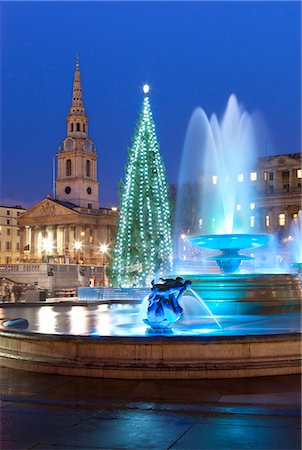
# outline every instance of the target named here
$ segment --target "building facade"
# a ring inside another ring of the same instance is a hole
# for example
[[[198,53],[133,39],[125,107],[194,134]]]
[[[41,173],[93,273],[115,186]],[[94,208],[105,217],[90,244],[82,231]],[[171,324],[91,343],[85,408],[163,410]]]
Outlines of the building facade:
[[[290,263],[290,247],[295,244],[291,242],[293,225],[298,222],[298,214],[302,207],[302,184],[301,153],[283,154],[267,157],[260,157],[255,168],[243,174],[238,174],[238,183],[248,183],[253,195],[253,201],[250,205],[248,216],[249,228],[249,233],[267,233],[275,236],[275,251]],[[186,243],[187,234],[211,234],[200,211],[198,204],[203,192],[217,188],[219,181],[215,175],[202,173],[197,184],[188,188],[188,202],[193,217],[186,216],[186,221],[178,231],[175,248],[175,258],[182,261],[191,260],[200,256],[200,251]],[[239,214],[242,205],[236,203],[236,209]]]
[[[57,263],[106,264],[117,213],[116,208],[111,209],[99,207],[97,167],[97,155],[95,146],[88,136],[88,117],[85,113],[78,59],[77,58],[74,76],[71,106],[67,118],[67,135],[60,146],[57,156],[57,174],[55,194],[44,199],[20,216],[18,223],[20,228],[20,262],[50,262]]]
[[[290,234],[291,222],[298,221],[298,210],[302,209],[301,202],[301,196],[302,190],[301,185],[302,181],[301,154],[296,153],[294,154],[284,154],[275,156],[259,158],[258,168],[257,169],[256,200],[255,204],[256,208],[259,232],[276,233],[281,240]]]
[[[21,214],[25,212],[25,209],[18,205],[13,207],[11,206],[0,206],[0,264],[8,264],[19,263],[20,259],[20,230],[18,226],[18,219]]]

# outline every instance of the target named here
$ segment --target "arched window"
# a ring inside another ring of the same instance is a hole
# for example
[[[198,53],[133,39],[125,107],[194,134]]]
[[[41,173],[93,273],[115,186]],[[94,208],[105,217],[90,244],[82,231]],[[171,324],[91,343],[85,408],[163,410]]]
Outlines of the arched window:
[[[76,126],[76,131],[80,131],[80,123],[77,123]]]
[[[91,164],[89,160],[87,160],[86,163],[86,176],[89,177],[91,176],[90,171],[91,173]]]
[[[74,125],[72,122],[70,125],[70,132],[73,132],[74,130]]]
[[[71,161],[69,158],[66,162],[66,176],[71,176],[72,171],[71,166]]]
[[[86,130],[85,124],[83,124],[83,132],[87,131]]]

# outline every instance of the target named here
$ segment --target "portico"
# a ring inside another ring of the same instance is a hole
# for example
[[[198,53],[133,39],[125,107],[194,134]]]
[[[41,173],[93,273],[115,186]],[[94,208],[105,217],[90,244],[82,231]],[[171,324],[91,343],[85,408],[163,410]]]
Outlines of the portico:
[[[116,212],[106,208],[102,208],[98,210],[90,210],[84,211],[84,209],[76,206],[67,205],[57,200],[47,198],[29,210],[19,218],[21,250],[20,261],[24,262],[28,261],[35,262],[105,264],[107,259],[104,251],[100,249],[102,245],[110,246]]]

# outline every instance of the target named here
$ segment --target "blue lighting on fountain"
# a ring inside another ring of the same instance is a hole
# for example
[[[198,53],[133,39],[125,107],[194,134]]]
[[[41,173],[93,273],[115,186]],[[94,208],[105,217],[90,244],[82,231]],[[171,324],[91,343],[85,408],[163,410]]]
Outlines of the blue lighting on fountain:
[[[302,273],[302,210],[299,210],[297,219],[292,222],[290,229],[290,234],[288,239],[291,251],[291,257],[293,262],[292,266]]]
[[[181,167],[177,203],[175,229],[177,234],[184,232],[189,235],[186,239],[193,245],[202,248],[220,250],[221,254],[209,258],[216,261],[223,273],[231,273],[237,271],[242,260],[250,260],[254,257],[238,254],[241,249],[252,249],[267,244],[269,240],[269,235],[257,234],[256,202],[254,197],[257,175],[255,171],[258,141],[255,117],[249,114],[239,105],[235,96],[231,94],[224,115],[220,122],[214,113],[209,120],[202,108],[196,108],[190,120],[186,138]],[[187,207],[188,203],[190,207],[190,212],[196,211],[189,224],[187,220]]]

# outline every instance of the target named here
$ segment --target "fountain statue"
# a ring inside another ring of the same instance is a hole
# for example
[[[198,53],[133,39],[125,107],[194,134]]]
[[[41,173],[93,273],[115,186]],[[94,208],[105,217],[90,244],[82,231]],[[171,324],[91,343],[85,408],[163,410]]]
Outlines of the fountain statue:
[[[144,319],[144,322],[149,325],[154,329],[162,329],[168,327],[180,319],[183,310],[179,303],[184,293],[191,287],[192,282],[188,280],[184,281],[180,276],[175,279],[167,279],[159,278],[164,283],[155,284],[153,279],[152,284],[151,293],[148,298],[148,306],[147,315],[148,319]]]

